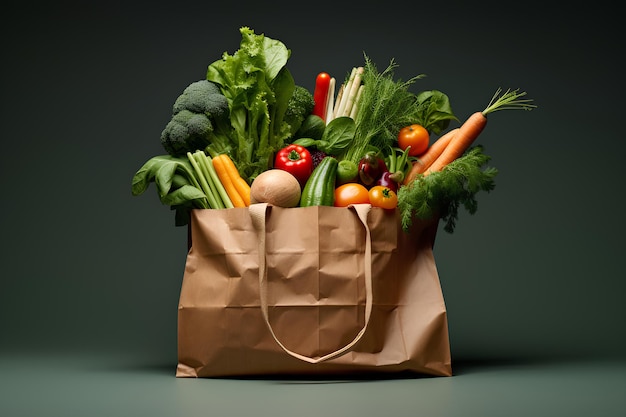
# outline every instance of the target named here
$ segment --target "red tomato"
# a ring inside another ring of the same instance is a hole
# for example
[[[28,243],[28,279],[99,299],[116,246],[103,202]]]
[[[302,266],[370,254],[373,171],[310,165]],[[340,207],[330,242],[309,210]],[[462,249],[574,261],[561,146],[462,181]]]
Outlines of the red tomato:
[[[393,190],[388,187],[379,185],[372,187],[369,191],[369,200],[373,207],[380,207],[386,209],[395,209],[398,204],[398,199],[397,195]]]
[[[290,173],[297,178],[302,188],[305,185],[313,170],[313,163],[311,155],[307,148],[294,144],[290,144],[277,152],[275,160],[274,168],[281,169]]]
[[[352,182],[338,186],[335,190],[334,206],[339,207],[346,207],[351,204],[370,203],[368,190],[363,184]]]
[[[428,149],[430,138],[429,132],[422,126],[418,124],[413,124],[400,129],[398,136],[398,145],[403,151],[410,145],[409,156],[415,156],[420,155]]]

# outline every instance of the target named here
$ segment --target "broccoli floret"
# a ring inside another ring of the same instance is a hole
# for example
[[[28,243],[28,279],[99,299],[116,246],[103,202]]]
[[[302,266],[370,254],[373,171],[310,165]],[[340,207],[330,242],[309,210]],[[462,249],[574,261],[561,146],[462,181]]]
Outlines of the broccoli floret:
[[[210,144],[209,138],[213,130],[213,126],[210,120],[205,114],[199,113],[194,113],[188,110],[182,110],[173,115],[172,119],[167,124],[161,135],[161,141],[166,151],[171,155],[176,156],[185,155],[188,151],[193,152],[199,149],[203,149]]]
[[[173,113],[175,114],[183,110],[188,110],[195,113],[204,113],[208,115],[213,115],[213,117],[227,117],[229,111],[226,97],[222,94],[218,85],[207,80],[200,80],[189,85],[176,100],[173,106]]]
[[[283,120],[290,125],[290,137],[292,137],[299,129],[306,117],[310,115],[315,105],[314,98],[311,92],[304,87],[296,85],[293,93],[288,103],[288,106]]]
[[[161,137],[161,142],[166,151],[173,156],[178,156],[201,149],[203,150],[210,145],[221,150],[228,147],[228,136],[230,127],[229,116],[229,108],[227,100],[216,84],[207,80],[200,80],[189,85],[176,100],[174,104],[172,117],[162,132]]]

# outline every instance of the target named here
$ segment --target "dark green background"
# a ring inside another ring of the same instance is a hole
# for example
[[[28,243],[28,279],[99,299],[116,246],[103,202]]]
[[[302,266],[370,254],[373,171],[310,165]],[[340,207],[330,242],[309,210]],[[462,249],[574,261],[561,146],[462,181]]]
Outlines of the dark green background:
[[[175,366],[177,301],[186,254],[186,229],[173,226],[173,213],[159,203],[154,187],[141,197],[130,196],[132,174],[150,157],[163,153],[158,136],[169,118],[172,103],[186,85],[204,77],[207,64],[238,48],[240,25],[284,42],[293,52],[288,65],[298,83],[312,89],[316,74],[324,70],[339,78],[363,61],[364,51],[383,69],[393,57],[399,65],[395,75],[403,80],[422,73],[428,76],[416,84],[417,89],[438,89],[449,95],[455,112],[462,119],[486,106],[497,87],[524,89],[539,107],[534,112],[508,111],[495,113],[479,140],[500,172],[494,192],[480,195],[477,215],[463,215],[454,234],[439,233],[435,251],[449,315],[454,360],[488,360],[518,358],[615,358],[626,353],[624,260],[624,69],[614,10],[599,6],[551,11],[530,2],[462,5],[379,2],[376,6],[309,3],[233,2],[216,5],[212,2],[130,5],[123,2],[85,3],[67,1],[49,5],[18,6],[17,12],[2,12],[2,85],[0,190],[2,238],[0,304],[0,348],[2,352],[99,352],[127,355]]]

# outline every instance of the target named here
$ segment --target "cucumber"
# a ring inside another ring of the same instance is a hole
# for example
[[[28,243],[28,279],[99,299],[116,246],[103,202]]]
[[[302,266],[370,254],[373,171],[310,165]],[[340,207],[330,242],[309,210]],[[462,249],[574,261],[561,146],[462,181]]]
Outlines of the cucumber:
[[[313,171],[306,183],[302,192],[300,202],[300,207],[317,206],[334,206],[334,193],[336,176],[337,174],[338,161],[335,157],[326,156]]]

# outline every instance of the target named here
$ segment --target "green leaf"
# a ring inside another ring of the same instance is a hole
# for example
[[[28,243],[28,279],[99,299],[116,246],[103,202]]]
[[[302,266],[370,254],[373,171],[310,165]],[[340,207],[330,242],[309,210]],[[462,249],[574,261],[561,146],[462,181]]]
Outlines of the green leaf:
[[[158,170],[162,165],[171,161],[173,157],[169,155],[159,155],[151,158],[137,171],[133,177],[131,191],[134,196],[138,196],[147,190],[149,183],[153,181]]]
[[[185,185],[191,185],[191,184],[188,179],[183,175],[177,173],[173,175],[172,180],[172,188],[176,189],[181,187]]]
[[[257,150],[263,157],[273,155],[273,153],[283,147],[285,139],[291,135],[291,127],[286,123],[284,123],[284,116],[287,110],[289,101],[292,96],[295,89],[295,82],[291,74],[287,68],[283,68],[270,85],[274,94],[274,98],[270,103],[270,127],[269,148],[265,149],[260,148]]]
[[[181,205],[194,200],[204,199],[206,196],[202,191],[197,188],[190,185],[185,185],[161,197],[162,203],[168,205],[172,206],[176,206]]]
[[[282,42],[267,37],[261,34],[257,35],[248,26],[240,28],[242,37],[239,49],[233,54],[224,53],[222,58],[209,65],[206,76],[207,80],[217,83],[229,103],[230,113],[230,121],[236,136],[236,142],[231,156],[240,170],[240,174],[248,181],[262,171],[267,170],[271,162],[272,153],[280,147],[288,129],[284,127],[282,120],[286,103],[291,96],[293,79],[285,67],[291,53]]]
[[[149,185],[149,178],[150,172],[149,167],[144,166],[138,170],[135,174],[132,179],[131,192],[133,196],[137,196],[143,194],[147,189]]]
[[[363,77],[363,89],[359,100],[357,113],[355,118],[356,128],[354,139],[346,151],[342,158],[351,160],[356,163],[361,159],[365,152],[365,148],[371,145],[380,149],[384,149],[395,144],[398,132],[403,127],[415,122],[415,95],[409,91],[409,87],[422,77],[418,75],[406,81],[394,80],[394,71],[397,66],[393,59],[385,70],[379,72],[370,58],[366,56]]]
[[[326,127],[325,121],[320,117],[312,114],[307,116],[300,127],[298,131],[296,132],[295,137],[300,138],[310,138],[316,140],[320,140]]]
[[[316,144],[320,141],[310,138],[300,138],[294,141],[293,140],[293,144],[296,144],[307,148],[316,147]]]
[[[170,191],[172,184],[173,177],[177,169],[178,163],[170,161],[161,164],[156,172],[154,179],[158,190],[159,196],[162,197],[166,195]]]
[[[260,67],[264,69],[267,79],[271,81],[275,79],[286,64],[290,56],[290,51],[281,41],[270,38],[262,34],[255,34],[253,30],[247,27],[242,27],[240,31],[242,35],[242,40],[240,49],[246,52],[249,57],[257,57],[264,62]]]
[[[417,117],[419,124],[426,128],[428,131],[439,134],[448,127],[451,120],[458,120],[453,113],[448,96],[438,90],[422,91],[416,96],[417,108]]]
[[[349,117],[344,116],[333,119],[329,122],[325,129],[320,142],[322,146],[321,148],[318,144],[318,148],[330,155],[337,155],[344,151],[352,142],[354,138],[356,129],[356,125],[353,119]]]
[[[351,144],[354,138],[356,127],[354,120],[349,117],[343,116],[331,120],[323,131],[321,139],[317,140],[310,138],[300,138],[292,142],[308,148],[313,146],[329,155],[338,156]]]

